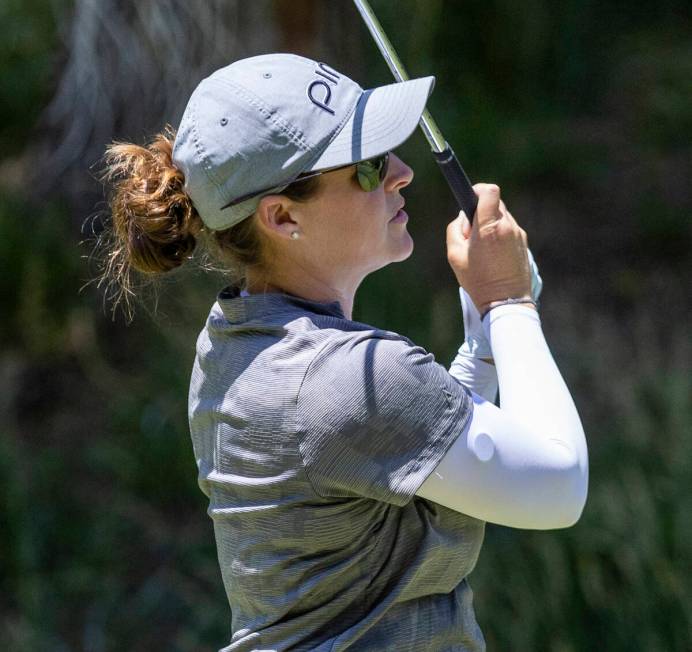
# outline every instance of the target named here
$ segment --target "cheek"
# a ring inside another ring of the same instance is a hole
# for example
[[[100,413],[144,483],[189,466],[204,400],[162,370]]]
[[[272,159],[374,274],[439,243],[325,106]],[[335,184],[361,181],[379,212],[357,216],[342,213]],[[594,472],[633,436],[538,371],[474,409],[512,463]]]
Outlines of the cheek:
[[[315,206],[311,216],[315,226],[313,243],[318,256],[327,263],[357,264],[359,261],[368,265],[390,245],[386,195],[382,188],[368,194],[348,182],[327,196]]]
[[[342,242],[349,244],[352,252],[357,251],[365,256],[381,248],[382,242],[386,237],[387,230],[384,203],[377,196],[361,193],[359,200],[354,202],[342,216],[341,231]]]
[[[383,231],[384,218],[380,201],[371,201],[378,199],[362,192],[355,195],[351,194],[343,200],[332,205],[324,231],[329,233],[332,240],[339,247],[360,248],[367,247],[377,233]]]

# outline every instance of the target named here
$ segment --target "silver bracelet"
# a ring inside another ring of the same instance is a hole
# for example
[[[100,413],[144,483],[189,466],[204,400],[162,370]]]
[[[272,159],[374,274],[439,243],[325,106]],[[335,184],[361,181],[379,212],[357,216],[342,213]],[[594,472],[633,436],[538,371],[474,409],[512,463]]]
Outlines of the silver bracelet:
[[[537,302],[530,298],[508,298],[500,301],[492,302],[489,308],[485,310],[481,316],[481,322],[485,317],[491,310],[495,308],[503,305],[526,304],[531,304],[537,309]]]

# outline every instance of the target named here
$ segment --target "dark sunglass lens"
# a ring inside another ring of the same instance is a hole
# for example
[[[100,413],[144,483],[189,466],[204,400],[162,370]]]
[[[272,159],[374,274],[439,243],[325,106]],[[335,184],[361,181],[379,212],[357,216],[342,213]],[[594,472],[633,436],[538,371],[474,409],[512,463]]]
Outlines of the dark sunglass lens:
[[[362,189],[368,192],[374,191],[381,184],[385,177],[387,172],[389,158],[388,153],[381,156],[361,162],[357,164],[357,177]]]

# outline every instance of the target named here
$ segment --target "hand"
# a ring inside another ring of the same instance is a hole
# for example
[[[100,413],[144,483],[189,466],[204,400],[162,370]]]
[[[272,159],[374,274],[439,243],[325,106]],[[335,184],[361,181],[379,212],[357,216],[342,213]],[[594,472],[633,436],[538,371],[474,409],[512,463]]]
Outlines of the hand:
[[[473,188],[479,198],[478,208],[472,227],[463,212],[447,226],[447,252],[448,260],[461,287],[465,289],[480,313],[484,312],[491,302],[513,297],[529,297],[531,292],[531,282],[526,233],[518,225],[500,198],[500,188],[493,184],[475,184]]]

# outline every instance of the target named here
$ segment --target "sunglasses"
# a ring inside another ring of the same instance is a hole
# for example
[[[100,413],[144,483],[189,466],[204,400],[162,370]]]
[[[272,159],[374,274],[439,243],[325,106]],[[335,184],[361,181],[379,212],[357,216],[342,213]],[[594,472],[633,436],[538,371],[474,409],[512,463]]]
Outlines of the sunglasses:
[[[371,192],[377,189],[385,179],[387,174],[389,163],[389,151],[379,156],[353,164],[349,164],[303,174],[299,176],[290,184],[284,190],[294,183],[298,183],[310,178],[316,177],[325,173],[347,168],[355,165],[356,169],[356,178],[362,190],[366,192]],[[241,203],[251,198],[265,193],[272,188],[265,188],[267,189],[252,192],[235,199],[223,206],[221,210]]]

